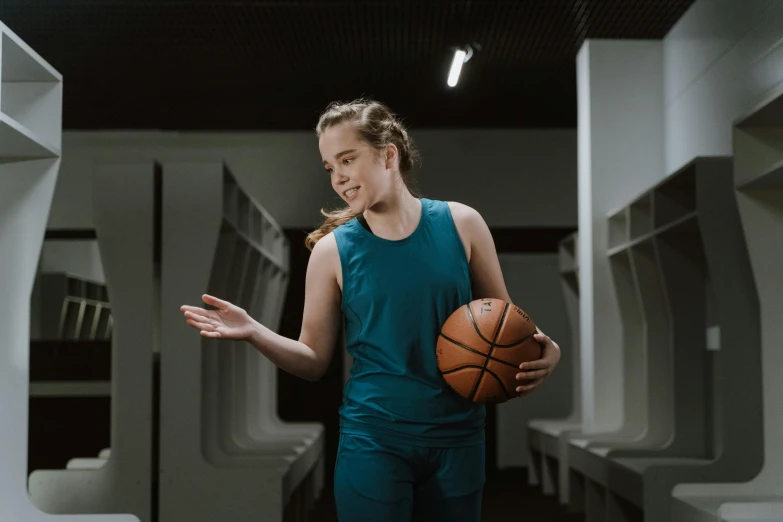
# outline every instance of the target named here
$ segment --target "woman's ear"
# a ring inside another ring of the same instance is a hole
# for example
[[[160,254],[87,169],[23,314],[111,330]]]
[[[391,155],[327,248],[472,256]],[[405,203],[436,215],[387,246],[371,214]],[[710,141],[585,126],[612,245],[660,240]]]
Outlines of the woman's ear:
[[[385,155],[385,165],[386,169],[392,170],[398,168],[398,160],[399,152],[396,146],[392,142],[386,146]]]

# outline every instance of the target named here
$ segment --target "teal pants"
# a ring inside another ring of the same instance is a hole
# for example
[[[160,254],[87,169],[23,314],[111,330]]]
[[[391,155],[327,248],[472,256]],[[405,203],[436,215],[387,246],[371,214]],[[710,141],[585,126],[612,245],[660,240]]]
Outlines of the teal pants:
[[[418,447],[376,439],[365,436],[341,433],[339,443],[334,476],[334,494],[339,522],[480,522],[483,489],[485,481],[485,445],[450,448]]]

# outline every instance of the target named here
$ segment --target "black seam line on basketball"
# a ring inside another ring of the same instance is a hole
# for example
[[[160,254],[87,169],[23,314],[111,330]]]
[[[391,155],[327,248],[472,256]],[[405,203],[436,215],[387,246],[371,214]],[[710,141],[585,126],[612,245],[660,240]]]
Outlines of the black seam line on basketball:
[[[529,339],[530,337],[534,336],[538,332],[534,332],[515,342],[507,345],[495,345],[496,348],[510,348],[515,347]]]
[[[486,373],[487,373],[496,379],[501,386],[507,398],[512,399],[513,397],[508,391],[506,387],[503,383],[499,376],[492,371],[493,370],[486,369]],[[468,368],[475,368],[484,370],[483,366],[469,364],[448,370],[442,372],[444,375]]]
[[[513,397],[508,391],[505,385],[498,375],[493,372],[493,371],[489,369],[485,369],[486,373],[487,373],[494,377],[498,382],[503,390],[505,394],[508,399],[512,399]]]
[[[462,348],[471,352],[482,356],[483,357],[488,357],[487,354],[474,349],[448,337],[441,333],[440,336],[452,343]],[[514,364],[504,360],[492,357],[489,358],[492,360],[502,364],[516,368],[517,366]]]
[[[458,367],[443,371],[441,373],[445,375],[446,374],[452,373],[466,368],[471,368],[482,369],[484,368],[480,365],[472,364],[467,364]]]
[[[486,371],[486,367],[492,354],[493,349],[501,330],[504,323],[507,312],[510,304],[506,303],[502,314],[500,319],[498,323],[497,329],[494,335],[493,340],[490,345],[488,353],[483,366],[482,370],[477,379],[470,397],[471,402],[474,398],[484,372]]]
[[[476,322],[470,306],[467,307],[471,321],[476,332],[482,340],[488,343],[492,343],[489,339],[485,338],[479,329]],[[495,345],[495,347],[502,348],[509,348],[514,347],[522,343],[538,332],[533,332],[535,333],[530,334],[519,340],[507,345]]]
[[[479,328],[476,321],[471,308],[468,304],[467,308],[469,316],[471,320],[473,326],[478,336],[484,341],[488,343],[492,343],[492,341],[491,341],[485,337],[484,337]]]

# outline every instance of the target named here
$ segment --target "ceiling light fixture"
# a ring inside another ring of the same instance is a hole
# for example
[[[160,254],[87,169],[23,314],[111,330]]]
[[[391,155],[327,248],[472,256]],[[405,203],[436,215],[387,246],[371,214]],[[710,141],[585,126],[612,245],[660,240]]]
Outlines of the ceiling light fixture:
[[[450,88],[456,86],[461,72],[462,66],[465,63],[473,56],[473,48],[469,45],[464,50],[460,48],[456,49],[449,74],[447,80],[447,84]]]

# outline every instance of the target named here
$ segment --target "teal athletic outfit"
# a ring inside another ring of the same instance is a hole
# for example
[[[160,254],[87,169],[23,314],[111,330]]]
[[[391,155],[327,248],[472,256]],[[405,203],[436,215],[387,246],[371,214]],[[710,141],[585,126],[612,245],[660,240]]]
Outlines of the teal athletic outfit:
[[[420,198],[423,210],[415,232],[401,240],[387,240],[374,235],[361,216],[334,229],[342,268],[343,292],[342,302],[347,350],[354,359],[340,412],[340,438],[334,476],[334,494],[340,522],[404,522],[415,520],[462,522],[479,522],[485,475],[485,407],[460,396],[448,386],[438,369],[435,349],[441,326],[452,313],[472,300],[471,275],[466,254],[447,202]]]

